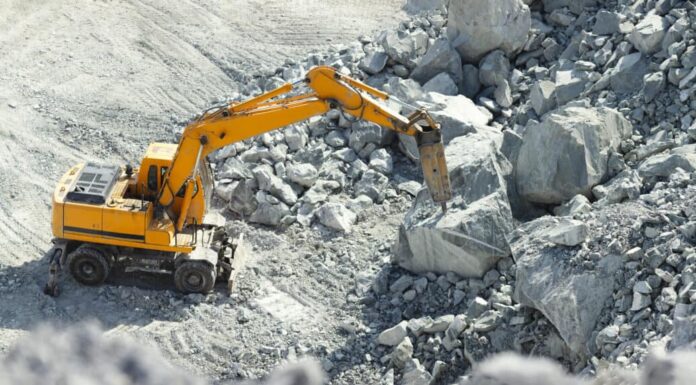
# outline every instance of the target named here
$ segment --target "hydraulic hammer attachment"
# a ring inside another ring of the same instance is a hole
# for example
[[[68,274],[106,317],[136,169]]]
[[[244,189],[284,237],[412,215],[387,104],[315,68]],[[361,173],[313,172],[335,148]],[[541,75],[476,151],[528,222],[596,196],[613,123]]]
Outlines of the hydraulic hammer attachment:
[[[439,130],[425,131],[419,134],[416,138],[419,150],[424,179],[434,202],[441,204],[443,212],[447,210],[446,202],[450,200],[452,196],[448,171],[446,163],[444,145],[443,146],[441,135]]]
[[[418,146],[424,179],[434,202],[440,203],[444,213],[447,208],[446,204],[452,197],[448,170],[446,164],[445,151],[442,139],[440,125],[423,109],[414,112],[409,117],[409,126],[413,125],[419,128],[418,133],[415,138]],[[425,121],[426,123],[422,125],[417,125],[418,121]]]

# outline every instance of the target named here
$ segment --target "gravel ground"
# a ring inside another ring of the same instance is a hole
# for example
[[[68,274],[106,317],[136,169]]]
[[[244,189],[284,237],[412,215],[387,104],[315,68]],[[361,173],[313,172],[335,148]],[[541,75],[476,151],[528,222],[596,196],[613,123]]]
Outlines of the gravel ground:
[[[145,3],[127,1],[107,2],[83,1],[78,4],[2,0],[0,6],[0,83],[0,249],[0,292],[4,300],[0,310],[0,352],[5,352],[17,339],[39,323],[70,324],[79,320],[97,318],[110,334],[128,334],[161,349],[174,364],[212,378],[257,377],[289,356],[310,353],[329,358],[346,367],[336,382],[365,382],[379,374],[358,365],[371,363],[341,364],[341,350],[350,335],[345,329],[361,323],[362,312],[350,293],[355,281],[354,270],[375,273],[387,259],[381,252],[392,239],[409,203],[399,198],[380,208],[384,213],[361,223],[348,238],[315,230],[272,231],[239,223],[250,235],[256,257],[242,276],[236,296],[229,298],[220,291],[206,298],[182,296],[170,290],[170,282],[154,277],[136,288],[128,276],[116,276],[111,284],[97,289],[81,287],[68,278],[64,280],[62,296],[56,300],[43,296],[40,290],[46,278],[46,262],[41,258],[50,241],[50,196],[55,181],[70,165],[83,160],[102,160],[116,163],[137,162],[150,140],[170,141],[188,117],[217,101],[230,97],[243,85],[248,73],[275,69],[286,60],[303,57],[314,50],[324,50],[333,44],[355,41],[358,36],[391,27],[404,17],[401,1],[265,1]]]

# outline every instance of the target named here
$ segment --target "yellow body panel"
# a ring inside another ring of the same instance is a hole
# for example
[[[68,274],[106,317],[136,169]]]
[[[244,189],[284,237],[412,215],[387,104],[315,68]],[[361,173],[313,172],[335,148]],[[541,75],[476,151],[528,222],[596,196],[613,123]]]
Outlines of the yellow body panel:
[[[168,217],[157,220],[153,219],[153,203],[126,197],[130,187],[135,185],[136,174],[129,179],[123,173],[116,182],[106,203],[102,204],[93,204],[67,201],[67,192],[73,188],[77,177],[85,165],[81,164],[70,169],[60,180],[53,194],[52,233],[57,238],[82,242],[105,244],[114,246],[138,248],[179,253],[191,253],[194,245],[183,243],[176,244],[173,223]]]
[[[76,203],[69,204],[65,204],[63,212],[63,221],[64,231],[70,231],[69,229],[79,228],[94,232],[98,232],[102,231],[102,217],[103,207]]]
[[[121,234],[127,236],[131,239],[145,241],[145,231],[151,215],[151,204],[147,201],[143,206],[142,201],[131,199],[127,199],[112,205],[107,203],[106,207],[102,208],[103,214],[102,221],[103,219],[102,232],[107,233]]]

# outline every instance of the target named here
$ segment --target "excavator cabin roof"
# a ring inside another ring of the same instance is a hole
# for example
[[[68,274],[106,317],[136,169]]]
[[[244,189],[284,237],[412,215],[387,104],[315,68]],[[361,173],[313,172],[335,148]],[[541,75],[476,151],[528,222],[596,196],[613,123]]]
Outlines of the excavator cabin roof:
[[[145,158],[157,160],[167,160],[171,161],[175,156],[178,145],[170,143],[162,143],[153,142],[149,146],[145,154]]]

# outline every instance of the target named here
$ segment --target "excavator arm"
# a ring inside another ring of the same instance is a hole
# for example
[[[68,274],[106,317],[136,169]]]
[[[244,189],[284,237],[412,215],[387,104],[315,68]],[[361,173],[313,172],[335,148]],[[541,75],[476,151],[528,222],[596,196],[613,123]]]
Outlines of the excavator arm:
[[[184,199],[177,220],[177,230],[182,231],[193,192],[198,164],[203,157],[220,148],[327,112],[333,108],[338,108],[355,118],[369,121],[391,130],[414,137],[418,143],[425,181],[434,201],[441,203],[444,209],[446,203],[451,197],[448,175],[439,125],[430,116],[425,110],[418,110],[408,117],[391,111],[380,102],[391,98],[388,94],[342,74],[330,67],[315,67],[308,72],[304,81],[310,92],[278,99],[273,99],[289,93],[295,89],[295,85],[289,83],[256,97],[240,103],[234,103],[207,111],[184,129],[176,155],[166,177],[158,198],[158,204],[162,207],[168,207],[173,203],[175,195],[184,188]]]

